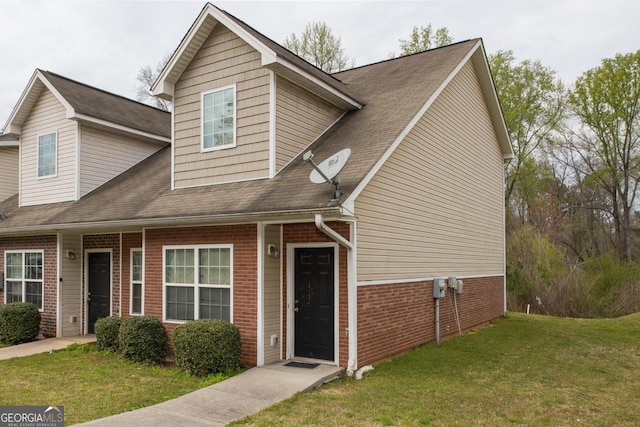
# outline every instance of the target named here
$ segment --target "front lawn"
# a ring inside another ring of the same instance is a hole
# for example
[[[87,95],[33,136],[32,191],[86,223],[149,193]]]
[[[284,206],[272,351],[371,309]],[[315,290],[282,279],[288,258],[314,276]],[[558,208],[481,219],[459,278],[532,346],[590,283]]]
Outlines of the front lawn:
[[[98,350],[92,345],[72,345],[68,349],[43,354],[0,361],[0,406],[25,405],[63,405],[65,413],[65,425],[83,422],[155,404],[185,394],[228,377],[221,375],[208,377],[203,379],[190,376],[176,369],[159,366],[151,366],[129,362],[115,354]]]
[[[491,326],[444,342],[441,346],[427,345],[378,366],[361,381],[345,378],[308,393],[304,393],[235,424],[262,426],[295,426],[306,425],[329,426],[640,426],[640,314],[617,319],[595,320],[572,319],[511,313]]]

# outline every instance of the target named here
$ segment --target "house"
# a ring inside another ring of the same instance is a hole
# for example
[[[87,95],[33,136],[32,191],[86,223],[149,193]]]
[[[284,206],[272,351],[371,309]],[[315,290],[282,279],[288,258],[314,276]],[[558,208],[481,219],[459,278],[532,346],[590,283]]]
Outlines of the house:
[[[38,69],[6,124],[3,137],[20,143],[18,192],[0,203],[0,266],[5,275],[1,301],[28,300],[40,303],[45,334],[60,336],[92,333],[95,320],[106,315],[154,315],[169,329],[192,318],[221,318],[233,322],[242,333],[243,361],[250,366],[295,358],[308,358],[347,367],[376,362],[426,342],[489,322],[505,313],[505,280],[503,163],[513,155],[480,38],[331,75],[322,72],[226,12],[207,3],[152,88],[155,94],[174,103],[171,115]],[[341,195],[335,197],[333,184],[309,181],[313,168],[304,155],[311,150],[317,163],[347,149],[352,153],[339,175]],[[442,276],[458,288],[445,290],[443,299],[434,299],[434,283]]]

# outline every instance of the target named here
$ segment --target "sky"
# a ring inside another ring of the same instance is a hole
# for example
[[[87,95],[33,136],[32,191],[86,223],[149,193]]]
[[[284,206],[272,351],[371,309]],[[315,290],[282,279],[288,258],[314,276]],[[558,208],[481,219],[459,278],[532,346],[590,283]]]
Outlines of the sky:
[[[407,39],[415,26],[447,27],[455,42],[482,36],[488,54],[501,50],[511,50],[517,60],[540,60],[542,64],[556,71],[558,77],[570,85],[584,72],[619,53],[630,53],[640,49],[640,0],[479,0],[381,1],[212,1],[215,5],[234,15],[279,44],[292,33],[300,34],[309,22],[324,21],[341,40],[345,52],[359,66],[387,59],[390,53],[399,51],[399,39]],[[44,69],[123,96],[134,98],[137,72],[146,65],[155,66],[165,55],[174,51],[206,3],[202,1],[105,1],[73,0],[0,0],[0,128],[4,126],[36,68]]]

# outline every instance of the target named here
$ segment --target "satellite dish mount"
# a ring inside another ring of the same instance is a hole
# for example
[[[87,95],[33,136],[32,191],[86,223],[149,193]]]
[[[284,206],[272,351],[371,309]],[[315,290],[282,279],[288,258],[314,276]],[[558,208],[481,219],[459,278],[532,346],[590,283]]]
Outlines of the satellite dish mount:
[[[314,168],[309,177],[312,182],[317,184],[324,183],[328,183],[333,185],[334,189],[332,193],[331,201],[338,201],[342,193],[340,186],[340,180],[338,175],[346,165],[351,153],[351,150],[347,148],[334,154],[319,164],[316,164],[313,159],[313,154],[311,151],[307,151],[303,156],[303,160],[311,164]]]

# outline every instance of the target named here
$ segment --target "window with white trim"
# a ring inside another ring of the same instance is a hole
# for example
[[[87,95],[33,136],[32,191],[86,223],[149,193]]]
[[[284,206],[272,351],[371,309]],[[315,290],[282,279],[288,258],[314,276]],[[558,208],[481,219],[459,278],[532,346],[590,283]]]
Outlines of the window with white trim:
[[[55,176],[57,172],[57,132],[53,132],[48,134],[38,136],[38,177],[44,177]]]
[[[131,249],[130,264],[130,294],[131,298],[130,307],[130,312],[132,315],[143,314],[143,295],[144,291],[143,280],[143,254],[142,249],[137,248]]]
[[[182,246],[164,247],[163,261],[164,279],[164,319],[170,321],[183,321],[206,318],[221,319],[232,322],[233,268],[232,245],[200,245],[189,247]]]
[[[208,151],[233,147],[236,145],[235,125],[236,117],[236,101],[235,86],[231,86],[211,91],[202,93],[202,151]]]
[[[5,303],[20,302],[30,302],[37,306],[40,310],[44,309],[43,301],[44,297],[43,251],[33,251],[5,251]]]

